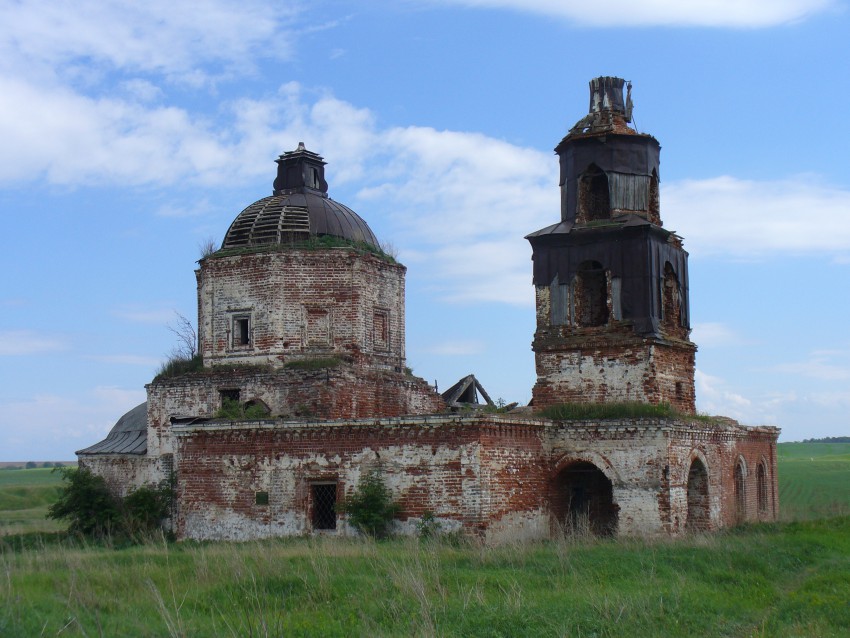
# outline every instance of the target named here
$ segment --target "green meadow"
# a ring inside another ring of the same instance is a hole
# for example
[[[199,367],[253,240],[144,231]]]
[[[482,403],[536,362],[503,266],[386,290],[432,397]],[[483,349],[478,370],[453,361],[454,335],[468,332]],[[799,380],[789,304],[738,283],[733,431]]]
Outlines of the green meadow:
[[[543,543],[489,547],[464,539],[374,541],[325,537],[242,543],[169,543],[157,538],[141,546],[125,547],[68,539],[40,520],[19,514],[20,531],[6,523],[10,514],[46,508],[58,477],[38,469],[0,473],[0,636],[651,636],[846,636],[850,625],[850,466],[850,444],[805,444],[780,444],[779,461],[782,523],[741,527],[711,535],[672,540],[566,538]]]
[[[781,520],[802,520],[833,516],[850,515],[850,443],[784,443],[778,445],[779,489],[780,513]]]
[[[57,498],[60,488],[60,476],[51,469],[8,469],[0,470],[0,538],[11,535],[38,532],[57,532],[65,528],[63,524],[46,518],[48,508]]]

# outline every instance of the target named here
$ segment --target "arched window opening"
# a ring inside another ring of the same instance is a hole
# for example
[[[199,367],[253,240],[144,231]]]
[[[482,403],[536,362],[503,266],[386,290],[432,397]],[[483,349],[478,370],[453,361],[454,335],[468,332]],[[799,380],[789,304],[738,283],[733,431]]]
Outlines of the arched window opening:
[[[763,462],[757,465],[757,494],[758,510],[762,515],[768,511],[768,496],[766,470]]]
[[[705,466],[699,458],[695,458],[692,463],[688,474],[687,491],[687,509],[686,530],[692,532],[705,531],[709,529],[710,516],[709,511],[708,474]]]
[[[602,471],[590,462],[580,461],[567,466],[554,479],[551,503],[554,516],[565,533],[574,534],[593,534],[599,536],[607,536],[616,534],[618,523],[618,508],[613,501],[613,487],[611,482]]]
[[[608,323],[609,315],[607,300],[608,296],[607,275],[601,264],[594,261],[589,261],[581,264],[575,278],[576,318],[578,325],[587,327],[604,325]]]
[[[734,487],[735,509],[736,522],[740,523],[746,521],[746,494],[745,471],[743,464],[739,461],[735,466],[734,475]]]
[[[660,217],[660,207],[658,183],[657,173],[653,169],[649,184],[649,197],[647,215],[649,221],[658,225],[662,225]]]
[[[579,177],[578,200],[579,221],[586,223],[592,221],[610,219],[610,199],[607,175],[595,165],[590,165],[586,171]]]
[[[560,282],[557,273],[550,286],[550,321],[551,325],[566,325],[569,321],[569,286]]]
[[[678,330],[681,326],[681,301],[679,283],[678,278],[670,262],[665,262],[662,295],[662,308],[663,324],[667,329]]]

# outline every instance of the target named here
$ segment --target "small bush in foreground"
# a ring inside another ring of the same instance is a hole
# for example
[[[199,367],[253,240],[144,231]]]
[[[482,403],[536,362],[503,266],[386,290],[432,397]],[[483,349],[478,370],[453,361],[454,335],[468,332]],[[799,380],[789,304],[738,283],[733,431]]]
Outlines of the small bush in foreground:
[[[354,493],[343,501],[340,505],[339,510],[348,515],[349,522],[356,528],[363,533],[374,538],[384,538],[388,536],[391,522],[400,509],[398,504],[393,501],[391,492],[384,482],[383,473],[380,467],[376,467],[363,474]]]
[[[59,471],[64,482],[59,498],[48,510],[48,517],[57,520],[67,520],[69,524],[69,532],[97,538],[107,536],[118,528],[121,507],[120,501],[109,489],[103,477],[95,475],[86,468],[61,468]]]
[[[170,515],[173,498],[172,486],[166,482],[159,486],[143,485],[123,498],[117,496],[110,490],[103,477],[94,474],[87,468],[60,468],[64,483],[58,500],[49,507],[47,517],[58,520],[69,521],[69,532],[95,538],[118,536],[136,539],[159,528]]]

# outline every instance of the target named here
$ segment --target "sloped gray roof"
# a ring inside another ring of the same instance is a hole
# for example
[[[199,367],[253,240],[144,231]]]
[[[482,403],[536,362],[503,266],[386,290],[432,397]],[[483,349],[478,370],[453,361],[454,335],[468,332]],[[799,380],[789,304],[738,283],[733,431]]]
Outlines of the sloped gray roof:
[[[147,402],[137,406],[122,416],[113,427],[103,441],[82,450],[77,451],[76,455],[99,454],[125,454],[142,455],[146,453],[147,430]]]

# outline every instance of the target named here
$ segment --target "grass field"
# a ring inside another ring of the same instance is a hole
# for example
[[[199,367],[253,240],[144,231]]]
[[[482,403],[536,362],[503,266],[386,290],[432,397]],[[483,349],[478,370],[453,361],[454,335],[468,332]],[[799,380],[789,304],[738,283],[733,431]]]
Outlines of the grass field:
[[[61,523],[46,518],[48,506],[56,500],[60,487],[61,478],[58,472],[54,473],[52,469],[4,470],[0,471],[0,537],[15,534],[35,532],[54,532],[65,528]]]
[[[846,636],[850,618],[850,517],[817,518],[850,509],[850,444],[780,444],[779,462],[782,515],[798,521],[747,527],[673,541],[567,539],[530,545],[483,547],[471,541],[421,542],[413,538],[382,542],[333,538],[285,539],[250,543],[152,543],[134,547],[85,546],[52,533],[0,537],[0,636],[598,636]],[[36,499],[47,499],[59,476],[42,470],[0,471],[0,517],[20,512],[23,523],[39,527],[24,515]]]
[[[850,443],[784,443],[778,445],[779,489],[780,515],[782,520],[799,520],[850,514]]]

